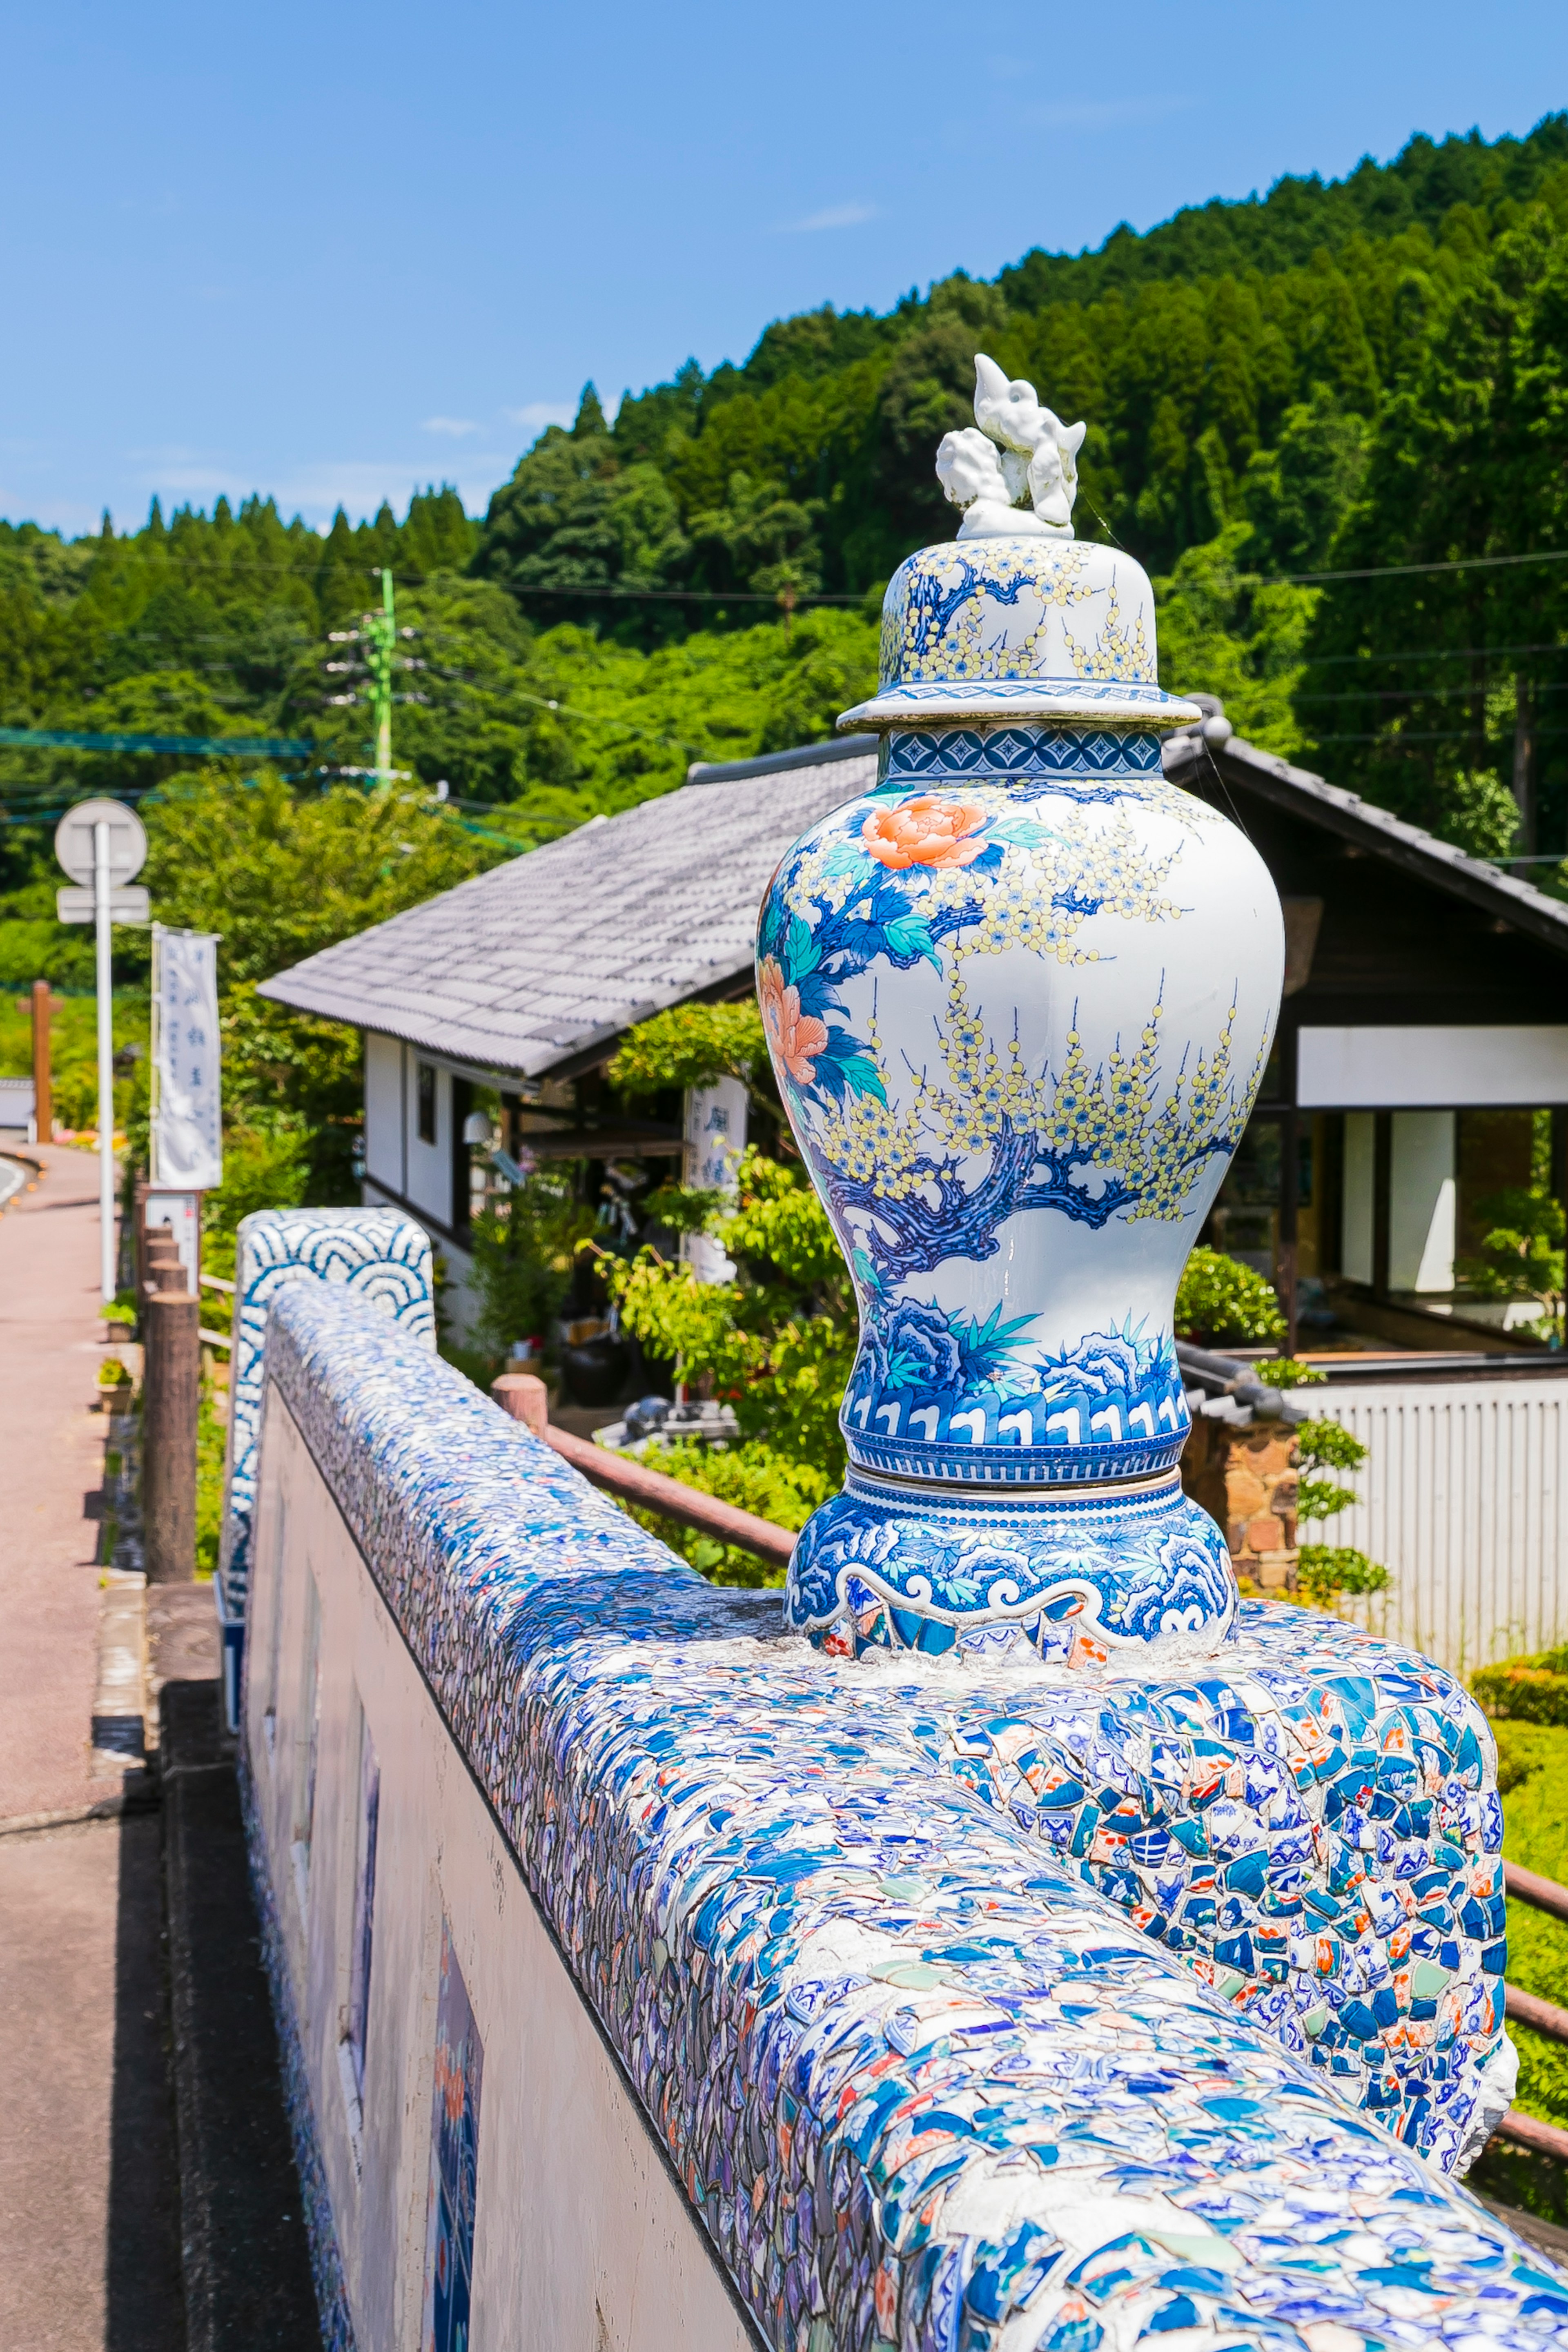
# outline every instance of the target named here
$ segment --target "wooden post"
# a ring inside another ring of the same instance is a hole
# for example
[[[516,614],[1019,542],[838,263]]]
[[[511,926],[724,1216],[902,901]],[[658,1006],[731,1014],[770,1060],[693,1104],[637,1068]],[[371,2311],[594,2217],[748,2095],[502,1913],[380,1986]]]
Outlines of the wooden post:
[[[31,999],[33,1076],[35,1092],[35,1139],[40,1143],[50,1143],[53,1136],[50,1032],[52,1004],[48,982],[37,980],[33,983]]]
[[[549,1425],[548,1391],[543,1381],[534,1375],[524,1373],[502,1374],[491,1383],[491,1395],[501,1410],[526,1424],[536,1435],[544,1436]]]
[[[142,1487],[145,1571],[150,1583],[194,1580],[197,1429],[200,1369],[199,1299],[184,1288],[184,1270],[175,1265],[174,1285],[160,1288],[142,1302],[146,1342],[142,1440]]]

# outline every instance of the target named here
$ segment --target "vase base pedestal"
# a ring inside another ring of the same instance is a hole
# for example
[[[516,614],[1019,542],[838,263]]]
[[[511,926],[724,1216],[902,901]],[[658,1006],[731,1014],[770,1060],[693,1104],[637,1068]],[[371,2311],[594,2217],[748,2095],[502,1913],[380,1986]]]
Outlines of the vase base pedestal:
[[[1214,1656],[1232,1634],[1238,1596],[1220,1528],[1183,1492],[1177,1472],[1115,1486],[985,1491],[890,1480],[851,1467],[842,1491],[812,1517],[797,1543],[786,1585],[786,1622],[833,1654],[858,1655],[872,1650],[1038,1658],[1047,1663],[1095,1668],[1112,1659],[1172,1665]]]

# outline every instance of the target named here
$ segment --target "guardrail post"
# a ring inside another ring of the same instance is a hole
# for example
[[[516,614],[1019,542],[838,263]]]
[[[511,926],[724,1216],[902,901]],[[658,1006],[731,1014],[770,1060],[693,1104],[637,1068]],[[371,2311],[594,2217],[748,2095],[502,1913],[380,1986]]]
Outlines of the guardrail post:
[[[142,1301],[142,1326],[146,1338],[142,1432],[142,1480],[145,1571],[150,1583],[194,1579],[197,1430],[200,1374],[199,1299],[185,1289],[184,1268],[156,1265],[150,1269],[157,1287]]]
[[[502,1411],[521,1422],[535,1434],[544,1436],[549,1425],[549,1396],[545,1382],[537,1376],[525,1373],[508,1373],[499,1377],[491,1384],[491,1395]]]

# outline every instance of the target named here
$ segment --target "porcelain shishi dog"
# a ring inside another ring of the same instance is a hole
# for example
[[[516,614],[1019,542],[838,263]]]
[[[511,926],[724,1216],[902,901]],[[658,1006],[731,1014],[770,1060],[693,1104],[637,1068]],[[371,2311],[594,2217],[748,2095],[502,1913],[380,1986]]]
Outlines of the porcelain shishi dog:
[[[1163,780],[1159,730],[1200,715],[1157,687],[1150,584],[1131,558],[1071,538],[1073,462],[1083,437],[983,356],[977,360],[976,429],[945,437],[937,470],[966,516],[959,544],[926,549],[901,566],[885,599],[881,690],[839,723],[883,734],[877,787],[797,842],[780,865],[760,917],[759,994],[788,1114],[854,1275],[863,1330],[841,1417],[851,1465],[847,1486],[804,1531],[788,1583],[792,1621],[833,1646],[1029,1647],[1050,1658],[1101,1659],[1121,1647],[1179,1655],[1213,1650],[1231,1627],[1236,1591],[1218,1528],[1182,1495],[1175,1465],[1189,1423],[1171,1334],[1175,1281],[1246,1123],[1272,1035],[1283,966],[1281,911],[1267,870],[1237,829]],[[1035,486],[1037,511],[1015,514],[1004,501]]]
[[[963,511],[959,539],[1018,535],[1072,538],[1071,514],[1078,489],[1077,460],[1087,429],[1082,421],[1068,427],[1037,399],[1034,387],[1022,379],[1008,381],[994,362],[983,354],[976,356],[975,426],[947,434],[939,447],[935,467],[947,497]],[[1023,511],[1018,503],[1027,490],[1031,509]]]

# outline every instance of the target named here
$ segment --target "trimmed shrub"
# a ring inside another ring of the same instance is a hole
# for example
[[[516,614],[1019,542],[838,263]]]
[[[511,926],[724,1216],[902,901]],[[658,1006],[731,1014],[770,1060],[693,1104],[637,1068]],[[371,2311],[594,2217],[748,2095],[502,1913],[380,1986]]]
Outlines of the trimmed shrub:
[[[1505,1660],[1478,1671],[1471,1679],[1472,1691],[1489,1717],[1568,1727],[1568,1647],[1552,1651]]]

